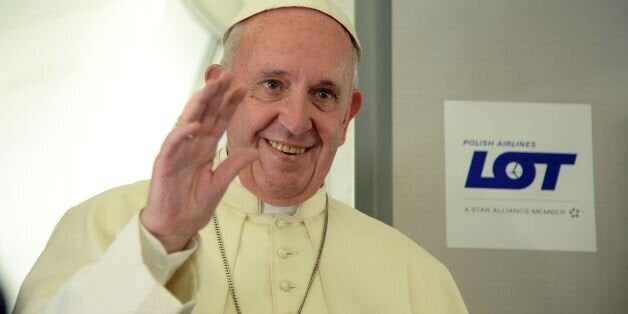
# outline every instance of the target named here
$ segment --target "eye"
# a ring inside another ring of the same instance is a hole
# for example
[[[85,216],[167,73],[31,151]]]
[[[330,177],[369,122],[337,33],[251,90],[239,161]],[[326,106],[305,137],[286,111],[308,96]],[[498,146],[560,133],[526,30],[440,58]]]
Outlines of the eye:
[[[266,80],[262,82],[262,86],[266,89],[272,91],[276,91],[280,89],[281,88],[281,84],[279,81],[275,80]]]
[[[338,106],[338,98],[336,93],[334,90],[326,88],[320,88],[313,91],[311,95],[313,99],[313,103],[317,105],[322,111],[330,111]]]
[[[320,90],[315,93],[315,95],[316,97],[322,100],[329,100],[333,98],[335,98],[335,94],[331,91],[327,90]]]
[[[286,85],[284,81],[276,78],[267,78],[269,77],[261,79],[255,83],[255,87],[253,90],[253,96],[259,100],[265,102],[275,101],[280,99],[285,96],[288,89],[289,85]]]
[[[328,89],[320,89],[316,91],[315,90],[314,95],[318,100],[323,101],[331,101],[336,99],[337,97],[336,93],[332,90]]]

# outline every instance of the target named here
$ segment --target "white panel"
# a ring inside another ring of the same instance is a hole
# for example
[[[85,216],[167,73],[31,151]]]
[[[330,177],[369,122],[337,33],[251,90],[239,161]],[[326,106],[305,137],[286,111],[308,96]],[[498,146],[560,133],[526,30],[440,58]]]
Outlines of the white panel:
[[[353,120],[349,126],[345,144],[339,148],[326,182],[330,195],[349,205],[354,206],[355,200],[355,166],[354,168],[355,161],[354,152],[355,148],[354,133],[354,124]],[[347,15],[354,22],[354,0],[333,0]]]
[[[150,177],[151,165],[163,138],[172,126],[202,72],[215,43],[211,34],[186,12],[180,0],[95,0],[84,2],[66,0],[47,3],[39,1],[4,1],[0,7],[0,49],[2,53],[0,79],[0,174],[0,274],[12,305],[20,283],[41,251],[55,224],[67,209],[90,196],[112,187]]]
[[[445,129],[447,220],[447,242],[449,247],[470,248],[515,249],[568,251],[596,251],[591,122],[591,105],[464,101],[446,101],[444,105]]]

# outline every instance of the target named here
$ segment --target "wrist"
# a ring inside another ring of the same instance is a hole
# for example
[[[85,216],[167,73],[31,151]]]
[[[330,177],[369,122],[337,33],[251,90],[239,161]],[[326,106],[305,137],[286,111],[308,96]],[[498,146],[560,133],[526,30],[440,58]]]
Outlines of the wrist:
[[[144,229],[160,242],[168,254],[171,254],[183,250],[190,241],[195,234],[187,234],[190,232],[180,232],[180,228],[176,228],[169,219],[154,219],[147,215],[145,209],[142,209],[139,216],[140,223]]]

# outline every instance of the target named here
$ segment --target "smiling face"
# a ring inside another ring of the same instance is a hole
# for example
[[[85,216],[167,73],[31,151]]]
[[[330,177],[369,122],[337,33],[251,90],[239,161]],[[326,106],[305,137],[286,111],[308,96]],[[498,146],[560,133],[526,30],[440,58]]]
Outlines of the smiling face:
[[[344,143],[347,125],[360,109],[362,97],[360,93],[352,88],[353,74],[353,46],[349,35],[340,24],[326,15],[315,10],[300,8],[286,8],[268,11],[257,15],[244,22],[242,32],[230,66],[236,80],[248,90],[247,96],[234,115],[227,131],[227,145],[230,152],[245,148],[255,148],[261,158],[239,173],[239,178],[243,185],[267,203],[282,206],[297,205],[310,197],[321,187],[330,168],[338,147]]]

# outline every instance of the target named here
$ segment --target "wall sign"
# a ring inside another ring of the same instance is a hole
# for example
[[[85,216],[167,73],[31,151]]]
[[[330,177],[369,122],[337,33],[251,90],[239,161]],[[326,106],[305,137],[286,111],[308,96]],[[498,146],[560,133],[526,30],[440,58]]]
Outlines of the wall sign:
[[[590,105],[460,101],[444,101],[445,131],[447,222],[447,242],[449,247],[468,248],[517,249],[571,251],[596,251],[595,219],[592,158],[591,114]]]

